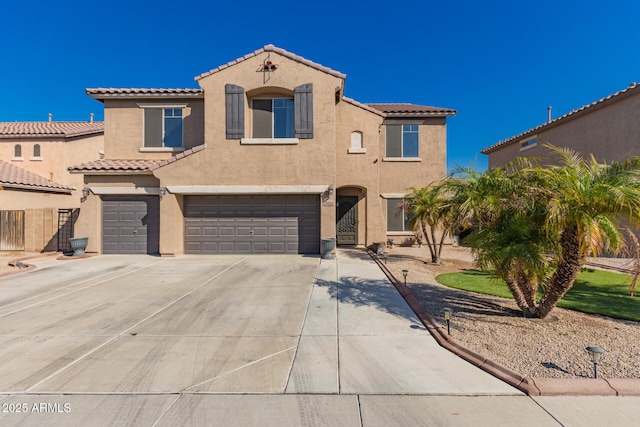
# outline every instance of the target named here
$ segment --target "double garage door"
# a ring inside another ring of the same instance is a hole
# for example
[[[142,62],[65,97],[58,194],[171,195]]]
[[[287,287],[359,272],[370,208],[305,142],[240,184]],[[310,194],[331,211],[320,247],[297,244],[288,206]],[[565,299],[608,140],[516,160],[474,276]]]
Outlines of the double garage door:
[[[320,195],[222,195],[220,196],[184,196],[184,227],[185,253],[192,254],[255,253],[290,253],[315,254],[319,253],[320,237]]]

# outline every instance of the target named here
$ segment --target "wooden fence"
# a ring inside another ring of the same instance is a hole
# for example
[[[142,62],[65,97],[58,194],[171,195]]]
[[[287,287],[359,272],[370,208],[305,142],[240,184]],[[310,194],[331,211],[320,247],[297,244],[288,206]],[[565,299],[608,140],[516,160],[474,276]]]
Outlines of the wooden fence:
[[[0,251],[21,251],[25,249],[25,210],[0,210]]]

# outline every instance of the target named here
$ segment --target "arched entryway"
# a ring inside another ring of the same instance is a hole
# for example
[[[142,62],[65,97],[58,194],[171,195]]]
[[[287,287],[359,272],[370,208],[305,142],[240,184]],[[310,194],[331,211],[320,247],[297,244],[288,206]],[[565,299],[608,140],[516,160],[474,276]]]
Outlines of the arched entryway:
[[[342,187],[337,190],[336,205],[336,230],[337,244],[341,246],[362,244],[364,240],[365,206],[364,200],[366,195],[366,189],[359,187]]]

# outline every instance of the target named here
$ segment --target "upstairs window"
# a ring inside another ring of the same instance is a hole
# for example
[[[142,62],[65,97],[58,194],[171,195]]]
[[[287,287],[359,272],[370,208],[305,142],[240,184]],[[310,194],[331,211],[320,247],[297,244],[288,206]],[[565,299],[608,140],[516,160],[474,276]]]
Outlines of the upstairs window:
[[[39,144],[35,144],[33,148],[33,157],[37,158],[41,157],[41,148]]]
[[[287,98],[274,98],[272,99],[252,99],[253,125],[253,138],[294,138],[294,100]]]
[[[16,144],[14,147],[14,158],[22,158],[22,148],[20,144]]]
[[[181,108],[144,108],[144,147],[156,147],[179,148],[183,148],[183,113]]]
[[[537,146],[537,137],[534,137],[521,142],[520,147],[520,151],[523,151],[534,147]]]
[[[403,125],[386,125],[386,157],[406,158],[417,157],[419,156],[419,125],[412,125],[407,124]]]

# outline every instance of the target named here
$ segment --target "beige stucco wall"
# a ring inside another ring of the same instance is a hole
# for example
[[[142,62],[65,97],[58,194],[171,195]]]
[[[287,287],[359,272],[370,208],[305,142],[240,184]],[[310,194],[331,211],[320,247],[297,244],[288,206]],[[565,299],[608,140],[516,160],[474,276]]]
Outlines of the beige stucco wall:
[[[72,195],[5,189],[0,189],[0,210],[25,210],[25,251],[31,252],[57,251],[58,212],[58,208],[68,208],[72,203]]]
[[[520,152],[520,142],[528,138],[520,139],[489,154],[489,167],[502,166],[517,157],[529,157],[534,156],[542,158],[542,163],[557,162],[556,157],[549,157],[549,150],[543,146],[548,143],[561,147],[570,147],[577,151],[584,157],[588,157],[592,154],[600,161],[623,161],[628,155],[640,156],[640,93],[638,93],[596,109],[560,124],[549,128],[537,133],[538,141],[537,146]]]
[[[91,252],[102,252],[102,200],[100,196],[92,192],[81,204],[78,219],[75,225],[74,233],[76,237],[89,237],[88,243],[86,251]],[[92,189],[107,188],[116,188],[123,189],[122,194],[127,194],[128,189],[134,189],[157,188],[159,184],[157,179],[151,175],[139,175],[135,176],[129,175],[116,176],[102,175],[87,175],[84,179],[84,186]]]
[[[205,141],[207,149],[156,170],[154,174],[159,178],[162,186],[191,185],[326,185],[336,185],[336,119],[335,96],[336,89],[342,85],[343,80],[271,52],[271,60],[279,66],[278,71],[272,72],[267,83],[262,72],[257,72],[267,54],[249,59],[236,65],[203,78],[199,82],[205,93]],[[243,87],[245,91],[245,136],[250,138],[252,129],[250,103],[251,97],[272,93],[293,93],[294,88],[305,83],[313,83],[313,101],[314,139],[300,139],[296,145],[243,145],[240,139],[226,139],[225,120],[225,84],[233,84]],[[331,199],[323,202],[321,208],[321,237],[335,237],[335,214],[334,195]],[[177,237],[181,233],[176,227],[182,228],[182,224],[173,223],[173,229],[170,221],[161,224],[161,232]],[[182,250],[182,241],[179,249],[174,242],[176,252]]]
[[[74,195],[65,202],[70,205],[58,207],[65,208],[80,207],[80,191],[83,186],[83,176],[76,174],[70,174],[67,169],[68,167],[95,160],[100,158],[99,151],[104,149],[104,138],[102,134],[92,135],[67,139],[59,138],[42,138],[32,139],[22,138],[0,139],[0,158],[14,165],[39,175],[56,183],[75,188]],[[22,148],[22,160],[14,160],[13,156],[15,144],[20,144]],[[36,143],[40,145],[41,155],[39,159],[33,157],[33,148]]]
[[[105,159],[165,159],[177,154],[177,152],[165,151],[140,151],[144,146],[144,109],[138,104],[157,104],[161,105],[188,104],[183,110],[183,148],[187,149],[200,145],[204,142],[203,116],[204,112],[203,108],[204,104],[202,99],[186,98],[175,98],[168,99],[105,99],[105,139],[107,143],[105,149]]]
[[[321,206],[321,237],[336,237],[336,195],[358,195],[358,244],[363,245],[386,240],[386,201],[383,194],[406,194],[408,187],[425,185],[446,175],[446,118],[420,119],[420,161],[414,162],[385,160],[385,129],[382,116],[345,100],[336,103],[336,91],[342,93],[344,81],[340,78],[272,52],[269,60],[278,65],[278,69],[268,74],[259,71],[268,53],[264,53],[218,71],[197,81],[205,94],[204,100],[158,98],[160,104],[189,103],[184,113],[185,149],[205,142],[205,149],[154,170],[155,181],[144,184],[157,187],[192,186],[333,186],[335,190],[332,196],[323,195]],[[243,144],[240,139],[226,139],[225,118],[225,84],[232,84],[244,88],[245,136],[248,140],[252,135],[251,98],[271,94],[286,94],[292,96],[294,88],[305,83],[313,83],[313,104],[314,138],[299,139],[296,144],[286,145],[271,144],[257,145]],[[105,159],[164,159],[176,154],[140,152],[143,142],[143,109],[138,106],[150,100],[105,100]],[[160,200],[160,250],[163,255],[179,254],[184,252],[183,195],[169,193]],[[99,197],[92,195],[82,205],[81,224],[77,226],[90,237],[88,250],[101,250],[101,206]],[[123,186],[125,181],[133,185],[132,177],[111,178],[91,176],[86,179],[88,186]],[[348,154],[353,131],[362,132],[366,153]]]

